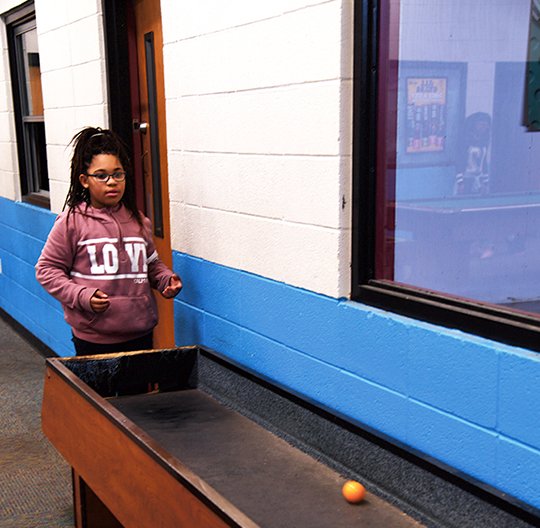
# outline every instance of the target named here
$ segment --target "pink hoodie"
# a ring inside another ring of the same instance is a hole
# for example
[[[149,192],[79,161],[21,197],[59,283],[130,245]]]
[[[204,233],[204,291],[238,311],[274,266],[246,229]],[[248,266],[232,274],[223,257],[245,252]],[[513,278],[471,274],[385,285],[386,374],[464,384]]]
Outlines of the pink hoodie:
[[[62,303],[66,320],[76,337],[95,343],[116,343],[138,338],[150,332],[157,323],[157,308],[151,287],[163,292],[174,273],[158,258],[152,238],[150,221],[144,216],[142,229],[130,212],[121,204],[113,208],[97,209],[82,203],[70,213],[66,211],[58,216],[36,265],[36,278],[48,292]],[[95,314],[90,305],[90,299],[98,288],[109,296],[110,304],[106,311]]]

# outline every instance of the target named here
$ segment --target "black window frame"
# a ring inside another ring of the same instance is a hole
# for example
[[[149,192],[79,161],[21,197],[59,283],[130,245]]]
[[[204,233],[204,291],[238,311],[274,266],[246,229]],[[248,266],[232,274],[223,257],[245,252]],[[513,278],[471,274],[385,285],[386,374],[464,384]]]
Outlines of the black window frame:
[[[10,11],[3,16],[6,26],[14,111],[20,181],[22,201],[46,208],[50,208],[49,181],[47,159],[44,116],[26,115],[27,100],[24,67],[17,40],[21,34],[36,27],[35,7],[33,2],[26,3]],[[47,183],[47,188],[43,185],[43,181]]]
[[[459,330],[514,346],[540,351],[540,318],[478,301],[453,298],[440,293],[375,278],[376,261],[378,257],[375,246],[378,228],[376,217],[377,185],[383,183],[377,179],[378,116],[378,103],[379,91],[386,88],[380,84],[379,74],[386,64],[379,64],[380,45],[385,45],[385,29],[380,26],[388,20],[387,11],[390,0],[354,0],[354,63],[353,86],[353,194],[351,299],[399,314],[438,325]]]

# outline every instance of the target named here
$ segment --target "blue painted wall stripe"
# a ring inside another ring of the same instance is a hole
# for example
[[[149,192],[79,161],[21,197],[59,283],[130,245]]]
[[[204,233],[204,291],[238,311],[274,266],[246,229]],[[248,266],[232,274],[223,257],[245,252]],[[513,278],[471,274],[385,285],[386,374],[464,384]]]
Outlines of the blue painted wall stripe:
[[[540,436],[538,432],[540,391],[540,356],[535,353],[397,315],[352,302],[334,299],[175,252],[173,256],[175,270],[183,277],[184,289],[175,303],[176,335],[179,344],[201,344],[214,349],[296,393],[417,453],[421,453],[522,501],[540,508],[540,472],[530,470],[540,464]],[[520,467],[517,474],[511,471],[512,461],[500,459],[502,452]]]
[[[535,353],[397,315],[352,302],[331,298],[173,251],[173,268],[183,277],[184,289],[175,302],[175,331],[178,344],[200,344],[212,348],[296,393],[338,414],[452,467],[535,507],[540,508],[540,371],[540,355]],[[70,331],[64,320],[59,304],[47,295],[35,281],[33,267],[55,217],[50,211],[0,198],[0,257],[3,263],[0,278],[0,306],[60,355],[72,355]]]
[[[66,356],[73,355],[73,347],[70,340],[71,335],[69,327],[64,321],[60,304],[43,290],[35,279],[34,266],[56,217],[50,211],[26,204],[0,198],[0,258],[2,262],[2,272],[0,276],[0,307],[59,355]]]

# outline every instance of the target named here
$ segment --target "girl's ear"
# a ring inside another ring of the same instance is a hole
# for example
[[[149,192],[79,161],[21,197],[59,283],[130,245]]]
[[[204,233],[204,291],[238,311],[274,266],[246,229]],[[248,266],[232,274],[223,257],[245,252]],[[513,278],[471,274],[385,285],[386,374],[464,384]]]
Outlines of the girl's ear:
[[[88,188],[89,186],[88,181],[88,177],[84,174],[80,174],[79,179],[79,180],[81,184],[84,188]]]

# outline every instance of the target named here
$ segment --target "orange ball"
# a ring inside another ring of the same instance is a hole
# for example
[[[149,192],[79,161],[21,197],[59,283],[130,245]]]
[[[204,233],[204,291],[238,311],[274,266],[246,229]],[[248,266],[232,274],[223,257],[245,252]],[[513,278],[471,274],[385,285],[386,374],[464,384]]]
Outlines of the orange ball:
[[[342,489],[342,493],[345,499],[350,503],[355,504],[360,503],[364,499],[366,491],[364,486],[358,482],[353,480],[349,480],[344,483]]]

